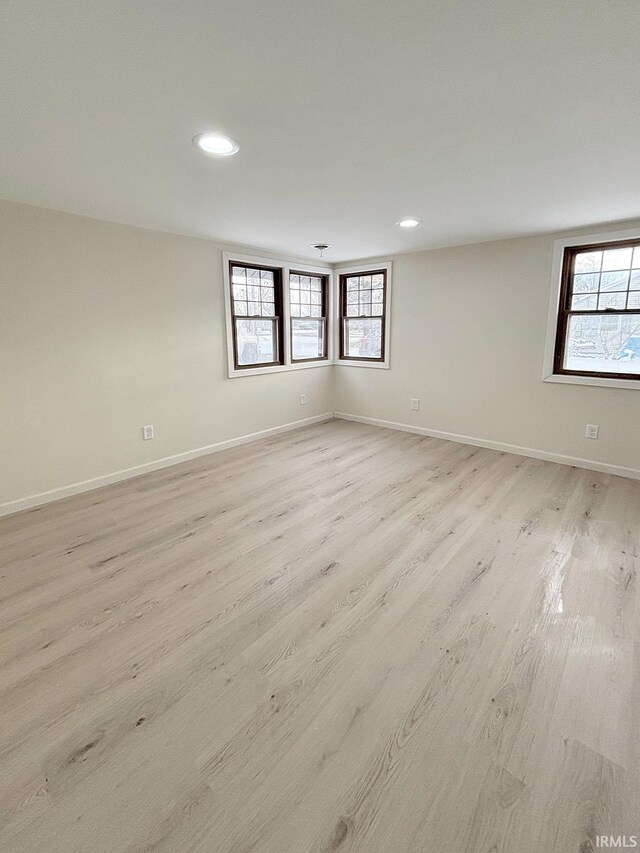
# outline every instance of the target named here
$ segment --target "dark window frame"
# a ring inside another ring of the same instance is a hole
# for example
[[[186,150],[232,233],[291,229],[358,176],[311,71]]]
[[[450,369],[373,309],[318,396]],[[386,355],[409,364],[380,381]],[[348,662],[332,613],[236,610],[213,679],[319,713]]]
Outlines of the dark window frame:
[[[631,247],[640,247],[640,239],[631,239],[566,246],[563,252],[560,293],[554,350],[554,375],[640,381],[640,374],[634,373],[574,370],[565,368],[564,364],[568,326],[571,316],[630,316],[637,315],[640,323],[640,309],[619,309],[587,310],[570,309],[573,293],[573,279],[576,256],[581,253]]]
[[[231,312],[231,327],[233,343],[234,370],[259,370],[264,368],[284,366],[283,283],[283,274],[282,268],[235,260],[230,259],[228,263],[229,277],[229,293]],[[274,275],[274,316],[254,315],[239,315],[235,313],[235,303],[233,287],[233,267],[270,271]],[[275,347],[277,360],[269,362],[259,362],[248,364],[239,364],[236,320],[252,320],[273,321],[275,330]]]
[[[321,317],[294,317],[289,310],[290,358],[292,364],[302,364],[312,362],[328,361],[328,336],[329,332],[328,321],[328,292],[329,274],[323,274],[290,268],[288,272],[289,279],[288,284],[289,309],[291,309],[290,295],[291,293],[291,276],[294,275],[320,278],[322,282],[322,292]],[[293,320],[319,320],[323,321],[323,356],[305,358],[294,358],[293,351]]]
[[[339,348],[338,359],[344,361],[366,362],[384,364],[386,360],[387,343],[386,338],[388,287],[388,268],[366,269],[339,274],[338,289],[339,317]],[[347,315],[347,291],[346,282],[351,277],[382,275],[383,279],[383,286],[382,315]],[[359,319],[381,319],[381,357],[357,356],[345,355],[345,321],[357,320]]]

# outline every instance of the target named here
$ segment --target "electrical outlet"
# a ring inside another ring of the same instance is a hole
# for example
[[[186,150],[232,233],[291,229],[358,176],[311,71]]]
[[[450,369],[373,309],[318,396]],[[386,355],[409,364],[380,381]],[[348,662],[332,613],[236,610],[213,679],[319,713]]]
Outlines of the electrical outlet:
[[[307,400],[306,399],[306,394],[300,394],[299,398],[299,402],[301,406],[304,405],[306,405]]]
[[[145,425],[142,429],[143,436],[143,440],[149,440],[154,439],[154,429],[153,425]]]
[[[420,399],[416,398],[411,398],[410,401],[410,410],[413,411],[419,411],[420,409]]]
[[[585,437],[589,439],[598,439],[599,435],[599,426],[597,425],[589,424],[586,426]]]

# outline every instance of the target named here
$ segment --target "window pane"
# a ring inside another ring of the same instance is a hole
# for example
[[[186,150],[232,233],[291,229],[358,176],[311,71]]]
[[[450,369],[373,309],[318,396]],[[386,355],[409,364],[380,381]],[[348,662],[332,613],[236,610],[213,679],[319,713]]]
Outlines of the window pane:
[[[628,294],[628,300],[627,307],[630,309],[640,309],[640,291],[633,292],[633,291]]]
[[[296,319],[292,321],[292,360],[324,358],[324,320]]]
[[[634,248],[633,261],[632,265],[634,269],[640,268],[640,247],[638,246]]]
[[[640,270],[636,270],[631,272],[629,288],[631,290],[640,290]]]
[[[238,365],[248,365],[274,362],[277,360],[276,327],[276,320],[266,320],[236,319],[236,340]]]
[[[629,269],[631,265],[632,255],[632,247],[624,248],[609,249],[604,251],[603,256],[602,270],[620,270]]]
[[[344,320],[344,354],[346,358],[360,357],[365,358],[382,358],[382,352],[382,319],[371,318]]]
[[[290,274],[290,313],[292,318],[309,317],[323,317],[323,277],[303,274]]]
[[[577,294],[572,297],[571,310],[595,310],[597,307],[598,293],[594,293],[592,294]]]
[[[600,283],[600,291],[617,291],[626,290],[629,278],[629,273],[627,269],[623,271],[602,273]]]
[[[366,298],[369,296],[370,298],[370,293],[361,293],[359,307],[359,311],[360,315],[369,316],[371,315],[371,300]]]
[[[247,266],[245,267],[232,265],[231,271],[233,299],[233,312],[236,317],[276,317],[276,278],[273,270],[263,270]]]
[[[601,315],[588,316],[573,316],[569,318],[564,364],[565,369],[584,372],[627,373],[640,374],[640,315]]]
[[[573,283],[573,292],[575,293],[598,292],[599,276],[596,274],[578,274],[574,276]]]
[[[347,306],[346,307],[346,312],[348,316],[357,316],[359,313],[359,301],[358,299],[359,295],[357,290],[347,290],[346,297]]]
[[[377,302],[384,303],[384,274],[364,274],[357,276],[347,276],[343,281],[345,282],[347,307],[345,312],[347,316],[365,316],[380,315],[384,312],[379,308],[372,307],[372,303]]]
[[[624,309],[626,304],[626,292],[620,293],[600,293],[598,301],[598,307],[600,310],[609,309]]]
[[[575,257],[575,262],[574,273],[586,273],[599,272],[601,267],[602,257],[602,251],[579,252]]]

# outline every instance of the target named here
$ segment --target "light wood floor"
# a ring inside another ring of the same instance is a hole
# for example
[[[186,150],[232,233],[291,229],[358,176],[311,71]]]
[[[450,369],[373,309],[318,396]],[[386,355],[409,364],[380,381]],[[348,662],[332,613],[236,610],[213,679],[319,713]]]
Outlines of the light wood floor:
[[[640,483],[464,445],[335,420],[238,448],[0,520],[0,851],[16,851],[276,853],[327,851],[374,853],[588,853],[599,834],[640,835],[638,790],[640,681],[636,579],[640,549]]]

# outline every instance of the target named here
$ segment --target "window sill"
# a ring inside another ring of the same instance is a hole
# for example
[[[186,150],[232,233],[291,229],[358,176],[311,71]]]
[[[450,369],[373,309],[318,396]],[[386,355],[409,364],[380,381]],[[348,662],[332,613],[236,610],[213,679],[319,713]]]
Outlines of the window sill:
[[[388,362],[374,362],[346,359],[339,359],[334,363],[338,366],[342,366],[375,369],[389,369],[390,366]]]
[[[552,374],[542,378],[544,382],[563,384],[572,384],[613,388],[640,390],[640,379],[636,380],[612,378],[582,376],[558,374]]]
[[[332,366],[334,362],[327,360],[312,361],[265,367],[260,367],[241,369],[229,369],[228,378],[234,378],[267,374],[277,373]]]

